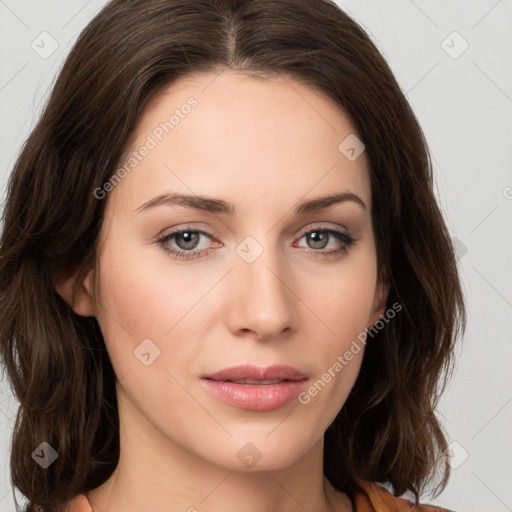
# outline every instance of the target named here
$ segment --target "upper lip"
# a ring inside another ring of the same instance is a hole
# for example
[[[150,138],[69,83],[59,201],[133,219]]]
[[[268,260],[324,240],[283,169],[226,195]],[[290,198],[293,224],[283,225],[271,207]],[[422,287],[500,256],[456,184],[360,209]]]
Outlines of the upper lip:
[[[291,367],[283,365],[276,365],[265,367],[259,367],[247,365],[228,368],[212,374],[204,375],[203,378],[217,381],[238,380],[242,379],[263,380],[273,380],[277,379],[284,380],[292,380],[297,381],[307,378],[307,375]]]

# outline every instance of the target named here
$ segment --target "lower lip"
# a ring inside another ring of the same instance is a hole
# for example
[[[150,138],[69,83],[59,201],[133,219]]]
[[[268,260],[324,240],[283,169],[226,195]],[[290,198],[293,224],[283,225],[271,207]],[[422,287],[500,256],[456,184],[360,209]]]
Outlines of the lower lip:
[[[222,401],[230,405],[243,409],[254,411],[270,411],[278,409],[292,402],[297,399],[298,395],[306,383],[307,379],[303,379],[298,381],[284,381],[280,383],[271,385],[260,385],[238,384],[230,382],[221,382],[208,379],[202,379],[204,386],[214,395]]]

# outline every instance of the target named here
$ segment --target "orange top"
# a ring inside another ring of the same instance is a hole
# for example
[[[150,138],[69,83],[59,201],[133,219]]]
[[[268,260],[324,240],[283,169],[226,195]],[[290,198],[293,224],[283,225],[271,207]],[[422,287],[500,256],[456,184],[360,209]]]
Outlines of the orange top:
[[[394,497],[390,492],[379,485],[374,483],[362,482],[361,485],[365,490],[369,497],[360,492],[355,495],[353,501],[353,512],[452,512],[448,510],[433,505],[419,504],[415,506],[409,501],[403,498]],[[84,494],[80,494],[69,502],[65,512],[93,512],[89,502],[87,498]]]

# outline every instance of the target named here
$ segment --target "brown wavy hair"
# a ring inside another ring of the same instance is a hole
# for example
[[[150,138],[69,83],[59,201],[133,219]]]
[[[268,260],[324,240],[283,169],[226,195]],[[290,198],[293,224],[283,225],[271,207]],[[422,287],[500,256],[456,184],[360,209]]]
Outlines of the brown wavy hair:
[[[457,339],[465,331],[466,313],[452,240],[433,192],[433,171],[427,143],[417,119],[383,56],[362,28],[331,0],[114,0],[108,3],[83,30],[62,67],[40,119],[21,149],[9,179],[0,246],[0,357],[19,405],[12,441],[10,467],[12,483],[28,500],[25,511],[60,511],[70,498],[100,486],[113,473],[119,459],[119,424],[115,386],[116,379],[96,318],[78,316],[55,290],[56,277],[77,273],[81,277],[96,264],[98,238],[105,204],[92,193],[114,174],[144,108],[170,84],[188,74],[237,70],[254,77],[286,76],[321,92],[348,115],[369,157],[372,194],[372,215],[378,259],[378,269],[389,281],[388,304],[400,303],[404,309],[368,342],[360,372],[350,396],[325,434],[324,473],[335,488],[352,496],[359,490],[358,479],[392,484],[395,497],[411,490],[417,500],[428,486],[442,492],[449,478],[446,435],[434,410],[452,372]],[[58,459],[44,470],[30,456],[43,441],[57,451]]]

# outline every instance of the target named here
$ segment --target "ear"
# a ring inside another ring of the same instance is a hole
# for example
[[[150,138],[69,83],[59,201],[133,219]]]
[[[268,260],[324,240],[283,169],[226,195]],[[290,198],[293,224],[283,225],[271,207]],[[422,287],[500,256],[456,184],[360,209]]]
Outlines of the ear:
[[[386,305],[387,299],[389,292],[389,280],[387,276],[387,273],[383,271],[379,273],[379,274],[375,290],[374,302],[369,327],[375,325],[378,320],[383,316],[386,310]]]
[[[59,294],[71,307],[76,314],[83,316],[95,316],[95,303],[93,281],[94,273],[94,269],[91,269],[84,278],[82,273],[76,272],[66,276],[62,276],[57,279],[55,283],[55,289]]]

